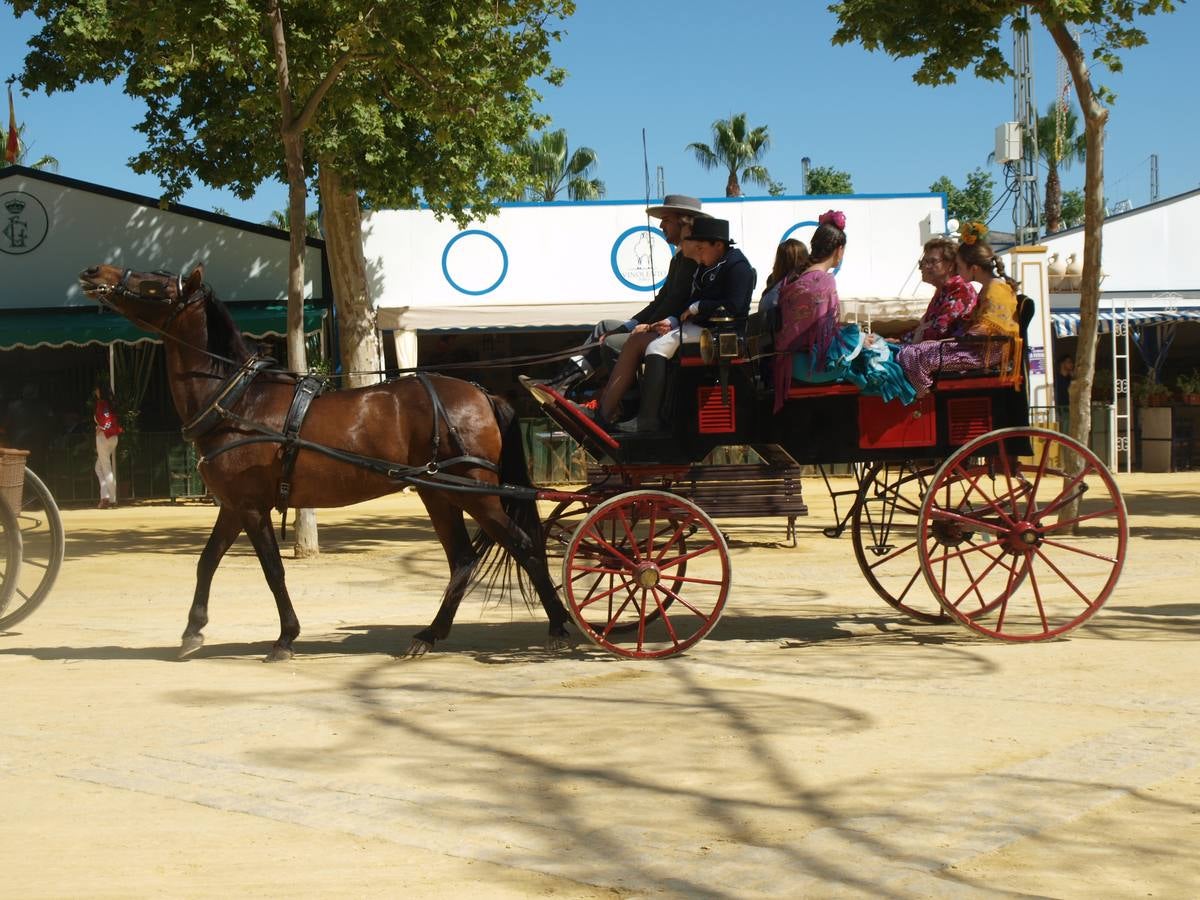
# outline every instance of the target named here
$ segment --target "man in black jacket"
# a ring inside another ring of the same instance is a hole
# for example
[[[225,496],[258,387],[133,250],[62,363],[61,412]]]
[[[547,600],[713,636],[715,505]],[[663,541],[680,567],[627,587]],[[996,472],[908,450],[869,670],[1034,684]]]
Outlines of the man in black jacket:
[[[697,219],[681,251],[695,262],[690,301],[673,319],[655,326],[635,328],[607,384],[600,403],[601,418],[606,419],[618,409],[621,397],[637,378],[638,364],[642,365],[639,411],[637,417],[615,424],[616,431],[626,432],[662,430],[661,407],[666,384],[667,361],[677,353],[682,342],[698,342],[703,328],[718,308],[736,321],[744,321],[748,316],[756,278],[755,270],[730,238],[728,220],[710,218]]]
[[[691,299],[696,262],[677,251],[671,261],[662,287],[651,302],[627,321],[606,319],[596,324],[588,343],[603,340],[610,364],[619,355],[628,337],[636,331],[653,330],[662,335],[676,324]],[[646,211],[648,216],[658,219],[666,239],[672,246],[679,247],[690,234],[695,221],[709,216],[701,210],[701,202],[692,196],[668,194],[661,205],[649,207]],[[548,385],[563,392],[590,376],[602,362],[597,348],[587,354],[571,357],[564,365],[563,369]]]

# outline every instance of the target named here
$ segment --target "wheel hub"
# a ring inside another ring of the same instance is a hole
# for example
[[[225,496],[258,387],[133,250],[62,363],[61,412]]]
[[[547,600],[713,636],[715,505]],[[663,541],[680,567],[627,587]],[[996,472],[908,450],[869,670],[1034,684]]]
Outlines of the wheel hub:
[[[974,531],[966,528],[960,523],[952,521],[935,521],[932,526],[931,531],[933,536],[938,543],[945,546],[955,547],[974,537]]]
[[[1025,521],[1017,522],[1009,533],[1005,536],[1004,541],[1007,550],[1016,554],[1030,553],[1042,544],[1043,538],[1041,530],[1031,522]]]
[[[661,578],[661,573],[657,564],[650,562],[642,562],[635,567],[634,574],[634,580],[641,588],[653,588],[658,584]]]

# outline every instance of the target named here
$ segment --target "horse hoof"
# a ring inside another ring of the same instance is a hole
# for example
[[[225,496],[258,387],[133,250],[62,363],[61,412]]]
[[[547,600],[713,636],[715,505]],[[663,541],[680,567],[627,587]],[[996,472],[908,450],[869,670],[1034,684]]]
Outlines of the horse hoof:
[[[264,657],[263,662],[268,663],[283,662],[291,660],[295,655],[291,649],[280,647],[273,647],[271,651]]]
[[[573,650],[577,644],[576,638],[569,634],[551,635],[547,638],[546,646],[547,652],[557,652]]]
[[[403,658],[410,659],[415,659],[424,655],[428,652],[433,649],[433,643],[419,638],[414,638],[411,643]]]
[[[185,636],[182,640],[177,659],[184,660],[188,658],[200,650],[204,643],[204,639],[202,635],[195,635],[191,636]]]

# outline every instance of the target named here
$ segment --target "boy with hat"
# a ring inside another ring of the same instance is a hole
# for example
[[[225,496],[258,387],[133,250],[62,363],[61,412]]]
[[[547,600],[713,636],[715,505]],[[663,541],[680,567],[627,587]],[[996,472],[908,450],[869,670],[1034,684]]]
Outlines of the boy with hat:
[[[685,237],[681,253],[692,259],[695,265],[689,301],[670,321],[669,327],[640,337],[637,330],[627,341],[601,397],[600,410],[602,418],[607,418],[615,412],[623,395],[635,380],[638,363],[644,358],[639,411],[635,418],[616,424],[616,430],[625,432],[662,430],[661,406],[665,389],[667,362],[678,350],[683,340],[698,341],[703,327],[719,307],[736,321],[747,319],[757,274],[743,253],[732,244],[727,220],[706,217],[695,221],[689,235]]]
[[[589,338],[589,343],[603,340],[612,361],[619,355],[631,334],[651,331],[661,335],[676,325],[669,320],[678,318],[690,302],[696,263],[681,252],[676,252],[671,261],[662,287],[651,302],[627,321],[603,320],[597,324]],[[672,246],[679,247],[691,232],[695,222],[709,218],[701,209],[701,200],[685,195],[667,194],[661,204],[646,209],[647,216],[658,219],[666,239]],[[563,393],[593,373],[600,360],[597,349],[586,354],[571,357],[553,380],[545,383]]]

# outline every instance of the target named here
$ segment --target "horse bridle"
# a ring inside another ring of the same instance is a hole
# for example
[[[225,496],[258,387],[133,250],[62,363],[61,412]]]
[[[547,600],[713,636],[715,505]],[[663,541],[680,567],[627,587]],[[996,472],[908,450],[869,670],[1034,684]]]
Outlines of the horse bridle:
[[[150,275],[164,279],[165,283],[144,276],[135,283],[130,283],[134,273],[132,269],[124,269],[118,282],[114,284],[98,284],[88,290],[96,294],[96,299],[116,312],[120,312],[106,299],[112,294],[136,300],[148,300],[162,302],[172,308],[163,325],[153,325],[148,322],[139,322],[143,326],[164,336],[177,316],[195,301],[211,293],[211,288],[204,283],[190,294],[184,296],[184,276],[162,269],[153,270]],[[174,286],[175,292],[174,299],[170,291]]]

